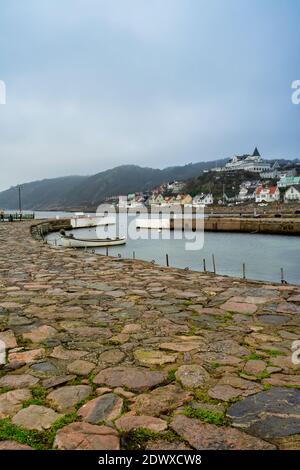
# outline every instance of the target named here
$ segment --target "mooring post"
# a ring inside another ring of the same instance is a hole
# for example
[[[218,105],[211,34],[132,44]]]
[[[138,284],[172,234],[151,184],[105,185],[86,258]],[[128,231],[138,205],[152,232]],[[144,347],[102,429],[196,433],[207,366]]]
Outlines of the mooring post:
[[[216,273],[215,258],[213,253],[212,255],[213,269],[213,273],[216,274]]]
[[[206,274],[206,261],[204,257],[203,260],[203,270]]]
[[[166,255],[166,264],[168,268],[169,266],[169,257],[167,253]]]
[[[246,279],[246,267],[244,262],[243,265],[243,279]]]

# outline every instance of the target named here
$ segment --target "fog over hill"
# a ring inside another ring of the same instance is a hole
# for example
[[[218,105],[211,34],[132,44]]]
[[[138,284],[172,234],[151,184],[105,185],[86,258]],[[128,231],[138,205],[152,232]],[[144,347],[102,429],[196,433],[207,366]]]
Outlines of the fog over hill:
[[[23,184],[22,187],[22,209],[35,210],[91,209],[97,207],[106,197],[121,194],[125,195],[131,192],[145,191],[150,190],[161,183],[170,181],[175,179],[184,180],[198,176],[205,169],[209,169],[216,166],[216,161],[202,162],[180,166],[168,167],[164,169],[157,169],[142,167],[135,165],[124,165],[89,176],[72,176],[41,180]],[[4,191],[0,192],[0,207],[7,209],[15,209],[19,207],[18,196],[18,187],[14,186]],[[218,160],[218,164],[224,164],[226,160]]]

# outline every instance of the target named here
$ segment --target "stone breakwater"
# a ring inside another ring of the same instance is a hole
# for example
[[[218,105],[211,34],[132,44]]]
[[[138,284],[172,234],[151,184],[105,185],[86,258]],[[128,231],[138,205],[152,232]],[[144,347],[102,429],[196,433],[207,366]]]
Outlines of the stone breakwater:
[[[155,266],[145,262],[119,259],[48,246],[30,236],[30,222],[0,225],[0,339],[7,347],[7,362],[0,367],[0,449],[104,449],[135,448],[160,449],[300,449],[300,367],[292,363],[292,343],[300,338],[300,288],[296,286],[280,286]]]
[[[256,218],[250,217],[246,218],[238,217],[216,217],[210,216],[204,220],[204,231],[225,232],[259,233],[267,234],[290,235],[300,235],[300,218]],[[171,219],[171,229],[181,229],[183,225],[185,230],[189,230],[196,229],[196,220],[189,219],[185,220],[183,224],[181,220]]]

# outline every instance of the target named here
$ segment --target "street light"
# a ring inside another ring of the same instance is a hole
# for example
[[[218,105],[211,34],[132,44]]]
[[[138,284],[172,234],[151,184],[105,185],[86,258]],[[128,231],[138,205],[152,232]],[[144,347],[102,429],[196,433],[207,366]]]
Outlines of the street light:
[[[22,218],[22,206],[21,191],[22,188],[20,184],[18,187],[19,206],[19,215],[21,221]]]

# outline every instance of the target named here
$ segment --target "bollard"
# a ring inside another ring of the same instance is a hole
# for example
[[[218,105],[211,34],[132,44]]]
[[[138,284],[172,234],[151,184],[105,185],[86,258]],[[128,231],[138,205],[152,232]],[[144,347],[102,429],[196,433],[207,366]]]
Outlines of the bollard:
[[[244,262],[242,266],[243,268],[243,279],[246,279],[246,271],[245,264]]]
[[[212,254],[212,258],[213,268],[213,273],[216,274],[216,270],[215,259],[214,254]]]
[[[133,251],[133,258],[135,261],[135,251]]]
[[[204,257],[203,260],[203,270],[206,274],[206,261]]]
[[[283,268],[280,269],[281,273],[281,284],[284,284],[285,285],[289,283],[284,279],[284,272]]]
[[[169,267],[169,257],[167,253],[166,256],[166,266]]]
[[[106,247],[106,256],[108,256],[108,247]]]

